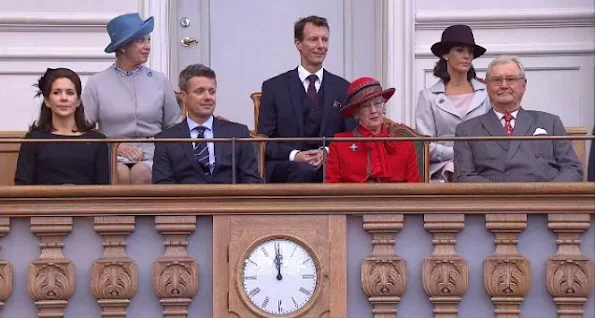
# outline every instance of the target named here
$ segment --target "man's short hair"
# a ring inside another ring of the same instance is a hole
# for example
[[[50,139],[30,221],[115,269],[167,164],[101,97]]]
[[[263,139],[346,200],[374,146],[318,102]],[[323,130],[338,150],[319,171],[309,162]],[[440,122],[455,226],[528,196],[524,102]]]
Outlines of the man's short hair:
[[[179,88],[184,91],[187,91],[188,87],[188,83],[191,78],[196,77],[204,77],[212,79],[216,81],[216,75],[214,71],[210,68],[202,64],[193,64],[188,66],[180,72],[179,79]]]
[[[521,78],[525,78],[525,69],[519,58],[516,56],[505,55],[501,55],[492,60],[488,66],[486,74],[486,79],[489,79],[491,73],[494,66],[501,64],[504,64],[513,63],[517,65],[520,71],[520,76]]]
[[[294,39],[298,41],[302,41],[304,37],[304,29],[307,23],[311,23],[318,27],[326,27],[330,32],[330,28],[327,19],[322,17],[316,16],[307,16],[309,17],[302,18],[295,22],[294,29]]]

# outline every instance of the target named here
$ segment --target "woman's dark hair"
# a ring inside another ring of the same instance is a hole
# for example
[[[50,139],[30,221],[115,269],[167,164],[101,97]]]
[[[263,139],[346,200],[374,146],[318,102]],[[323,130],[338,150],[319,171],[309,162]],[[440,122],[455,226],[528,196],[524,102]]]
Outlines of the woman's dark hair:
[[[40,88],[35,97],[43,95],[44,99],[41,104],[39,119],[31,125],[30,130],[52,132],[54,129],[52,121],[52,111],[45,103],[45,98],[49,97],[51,93],[53,84],[58,79],[63,78],[67,78],[74,84],[76,93],[78,98],[81,98],[82,89],[81,80],[77,73],[67,68],[58,68],[54,69],[48,68],[44,74],[39,78],[38,83],[32,86]],[[93,129],[94,125],[86,121],[82,101],[80,105],[75,111],[74,116],[76,128],[76,131],[81,132],[85,132]]]
[[[442,57],[440,57],[433,70],[434,77],[435,76],[439,78],[446,84],[450,81],[450,76],[448,72],[447,65],[447,61]],[[473,66],[474,65],[471,65],[469,70],[467,73],[467,80],[469,81],[477,77],[476,72]]]

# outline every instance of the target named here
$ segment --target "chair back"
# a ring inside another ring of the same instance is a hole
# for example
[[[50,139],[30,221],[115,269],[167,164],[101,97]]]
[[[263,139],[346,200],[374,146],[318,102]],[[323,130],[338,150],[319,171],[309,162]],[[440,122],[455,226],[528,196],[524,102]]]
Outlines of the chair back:
[[[429,182],[429,169],[430,165],[429,146],[429,142],[419,141],[414,141],[414,143],[417,155],[418,165],[420,173],[420,179],[424,182]],[[424,137],[413,129],[403,124],[397,123],[387,118],[384,119],[384,124],[388,131],[389,131],[390,135],[406,137]]]
[[[250,95],[250,97],[253,101],[254,121],[254,132],[257,133],[258,126],[259,120],[260,105],[262,94],[261,92],[255,92]]]

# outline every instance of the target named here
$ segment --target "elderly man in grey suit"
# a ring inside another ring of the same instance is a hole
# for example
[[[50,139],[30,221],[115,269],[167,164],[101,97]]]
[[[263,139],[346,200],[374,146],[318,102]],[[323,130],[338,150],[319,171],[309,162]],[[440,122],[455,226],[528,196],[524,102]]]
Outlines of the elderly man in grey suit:
[[[577,182],[582,181],[582,166],[569,140],[544,140],[534,141],[505,140],[501,141],[455,141],[454,150],[455,182]],[[559,117],[545,112],[526,110],[521,107],[521,101],[527,86],[524,68],[518,58],[510,56],[503,56],[495,59],[488,67],[486,78],[488,86],[488,93],[492,106],[492,110],[483,115],[459,124],[456,129],[455,137],[492,136],[565,136],[567,133]]]

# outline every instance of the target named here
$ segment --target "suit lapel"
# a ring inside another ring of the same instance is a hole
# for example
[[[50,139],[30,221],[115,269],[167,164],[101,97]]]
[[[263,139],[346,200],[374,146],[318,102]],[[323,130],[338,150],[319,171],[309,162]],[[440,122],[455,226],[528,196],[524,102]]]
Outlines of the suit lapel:
[[[320,128],[319,135],[321,137],[325,135],[324,133],[325,131],[327,119],[331,110],[333,106],[334,101],[331,100],[334,95],[332,89],[333,89],[332,80],[333,80],[330,75],[327,71],[323,70],[323,81],[321,84],[321,91],[324,86],[323,107],[323,111]]]
[[[301,92],[304,88],[302,83],[299,78],[297,68],[290,72],[288,76],[289,86],[289,93],[291,101],[293,105],[295,115],[297,119],[299,132],[298,131],[298,136],[303,136],[304,126],[303,112],[301,100]]]
[[[199,165],[196,159],[193,148],[193,145],[190,141],[185,143],[179,143],[179,145],[182,149],[183,152],[186,156],[191,165],[200,175],[204,177],[204,173],[202,169]],[[178,126],[178,133],[181,138],[191,138],[188,125],[186,120],[183,120]]]
[[[491,136],[507,136],[503,126],[497,116],[492,109],[485,114],[479,117],[482,124]],[[509,141],[498,140],[497,142],[504,150],[508,151],[509,147]]]
[[[461,116],[457,110],[452,106],[449,99],[446,95],[445,90],[445,86],[443,81],[439,81],[430,88],[432,94],[433,100],[433,104],[442,110],[455,116],[461,118]]]
[[[517,114],[517,118],[515,120],[515,124],[513,132],[513,136],[523,136],[528,135],[529,130],[534,120],[533,116],[529,112],[525,111],[521,108],[520,108]],[[512,140],[510,143],[510,147],[508,153],[507,162],[511,160],[511,158],[515,155],[519,148],[522,141],[518,140]]]
[[[485,84],[482,83],[472,78],[471,82],[474,90],[474,96],[468,108],[467,112],[465,116],[470,113],[483,104],[487,96],[487,92]]]
[[[218,170],[220,166],[220,162],[223,154],[227,148],[225,143],[214,143],[214,148],[215,164],[212,175],[214,175]],[[213,121],[213,138],[224,138],[225,134],[224,133],[224,125],[221,121],[214,118]]]

